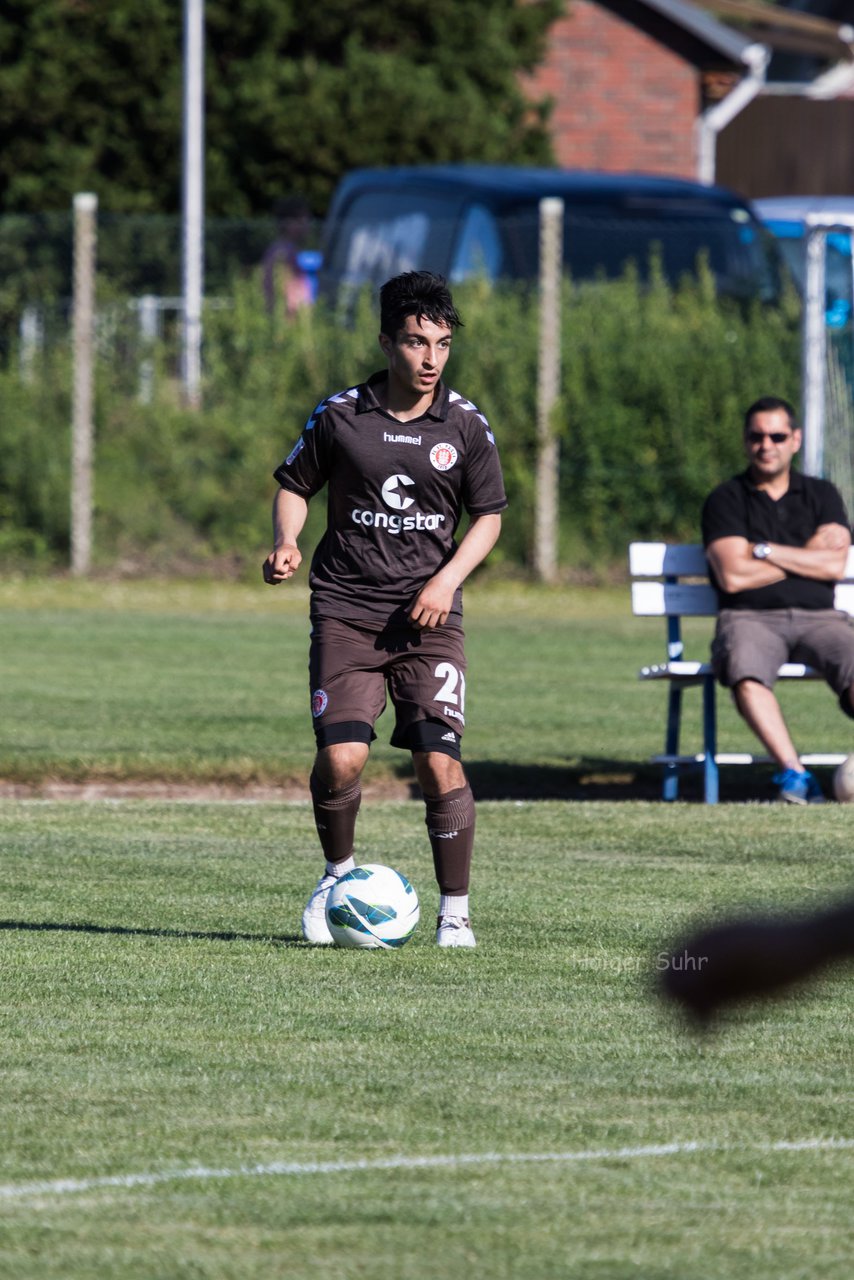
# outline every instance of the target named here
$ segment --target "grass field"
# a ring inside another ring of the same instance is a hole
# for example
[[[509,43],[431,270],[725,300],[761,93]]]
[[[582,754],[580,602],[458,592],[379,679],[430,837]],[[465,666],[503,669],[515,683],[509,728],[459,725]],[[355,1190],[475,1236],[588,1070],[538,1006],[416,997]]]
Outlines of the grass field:
[[[313,755],[307,691],[307,596],[303,589],[181,583],[0,581],[2,716],[0,724],[0,778],[25,781],[155,779],[181,783],[294,783],[304,788]],[[627,590],[539,590],[501,584],[467,593],[468,654],[466,763],[479,798],[657,796],[659,773],[644,762],[663,746],[665,691],[636,681],[639,666],[665,656],[662,621],[632,618]],[[847,750],[853,735],[826,687],[814,684],[784,691],[787,715],[803,748]],[[365,782],[411,777],[408,759],[387,745],[389,715],[381,719]],[[723,771],[722,797],[773,797],[768,771]],[[719,741],[722,749],[748,749],[753,743],[723,695],[719,700]],[[700,697],[686,694],[684,748],[700,749]],[[685,628],[700,657],[708,653],[708,623]],[[698,778],[688,783],[685,796],[700,797]]]
[[[402,1277],[619,1280],[626,1278],[833,1280],[850,1272],[850,1194],[854,1141],[850,1075],[852,971],[840,968],[782,1002],[741,1008],[710,1037],[698,1040],[651,993],[663,950],[691,923],[740,907],[822,903],[852,884],[851,810],[835,804],[805,811],[758,803],[665,805],[635,798],[655,783],[641,762],[661,741],[662,701],[632,678],[661,637],[630,618],[619,592],[553,596],[507,590],[475,595],[470,612],[473,723],[465,741],[482,792],[473,891],[476,952],[440,952],[431,943],[435,893],[420,804],[375,800],[362,807],[358,851],[407,873],[422,896],[422,925],[400,953],[352,953],[309,948],[298,939],[299,911],[319,869],[315,833],[306,802],[0,800],[0,1062],[0,1275],[67,1280],[98,1278]],[[304,709],[305,628],[298,601],[236,588],[0,583],[3,679],[0,775],[17,778],[301,779],[311,755]],[[843,744],[847,727],[817,685],[792,698],[793,718]],[[379,742],[372,776],[396,775],[394,755]]]
[[[744,1011],[708,1043],[699,1043],[648,994],[661,949],[694,917],[748,901],[780,904],[821,899],[852,879],[850,820],[838,806],[804,814],[769,806],[727,806],[711,817],[700,805],[487,802],[481,806],[475,894],[478,951],[439,953],[431,943],[432,880],[418,805],[372,804],[360,820],[360,845],[409,874],[424,898],[424,924],[400,954],[311,950],[297,938],[299,910],[317,866],[310,812],[305,805],[4,803],[0,809],[4,863],[0,941],[3,991],[0,1186],[0,1272],[16,1277],[507,1276],[840,1277],[850,1258],[850,1181],[854,1149],[830,1144],[853,1136],[850,1077],[851,982],[843,972],[782,1004]]]

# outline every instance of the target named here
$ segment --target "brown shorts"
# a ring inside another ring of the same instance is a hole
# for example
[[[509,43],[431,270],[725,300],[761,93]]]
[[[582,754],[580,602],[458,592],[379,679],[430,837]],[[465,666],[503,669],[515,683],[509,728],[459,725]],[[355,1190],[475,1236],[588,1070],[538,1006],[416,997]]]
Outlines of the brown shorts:
[[[854,627],[848,614],[834,609],[822,610],[787,609],[767,610],[743,610],[723,609],[719,614],[711,655],[713,670],[723,687],[731,687],[745,679],[755,680],[769,688],[773,688],[779,668],[784,662],[803,662],[820,671],[834,692],[841,695],[854,684]]]
[[[465,725],[465,673],[464,634],[462,629],[448,626],[421,631],[411,628],[378,631],[334,619],[322,618],[313,621],[309,660],[311,707],[318,748],[347,741],[371,742],[375,736],[373,726],[386,707],[387,694],[395,710],[395,726],[390,744],[403,749],[439,751],[459,759],[459,744]]]

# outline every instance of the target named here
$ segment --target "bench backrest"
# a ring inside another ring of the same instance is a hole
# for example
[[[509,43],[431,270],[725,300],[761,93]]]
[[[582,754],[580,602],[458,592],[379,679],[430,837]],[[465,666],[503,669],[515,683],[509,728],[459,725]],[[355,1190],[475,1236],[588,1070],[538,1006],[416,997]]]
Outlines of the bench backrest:
[[[708,568],[703,547],[699,544],[638,543],[629,545],[629,567],[632,580],[632,606],[634,615],[668,617],[715,616],[717,612],[716,594],[708,579]],[[854,547],[849,553],[845,577],[835,588],[835,606],[854,616]],[[702,581],[680,581],[680,579],[698,579]],[[651,581],[658,578],[664,581]]]

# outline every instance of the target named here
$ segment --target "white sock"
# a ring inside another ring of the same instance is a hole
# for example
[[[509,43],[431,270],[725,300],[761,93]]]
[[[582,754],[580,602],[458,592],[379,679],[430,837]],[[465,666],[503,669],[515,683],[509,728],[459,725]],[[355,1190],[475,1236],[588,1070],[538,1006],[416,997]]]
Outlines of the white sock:
[[[326,867],[325,874],[339,878],[353,870],[356,864],[353,855],[338,863],[326,863]]]
[[[464,918],[468,918],[469,912],[469,899],[468,894],[462,895],[450,895],[440,894],[439,913],[440,916],[456,916]]]

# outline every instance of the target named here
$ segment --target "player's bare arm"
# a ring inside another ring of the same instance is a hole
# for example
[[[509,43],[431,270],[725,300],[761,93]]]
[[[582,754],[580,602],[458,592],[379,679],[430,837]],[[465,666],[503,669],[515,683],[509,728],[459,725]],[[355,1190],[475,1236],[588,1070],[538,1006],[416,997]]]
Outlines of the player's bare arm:
[[[435,575],[427,581],[414,600],[409,613],[410,619],[415,626],[425,629],[434,628],[445,624],[451,609],[455,592],[468,576],[488,555],[497,542],[501,527],[501,515],[496,513],[473,518],[452,559]]]
[[[266,559],[263,566],[264,581],[270,585],[277,585],[290,579],[301,564],[302,556],[298,546],[298,539],[306,520],[308,509],[308,502],[300,496],[280,488],[274,499],[273,508],[274,549]]]

